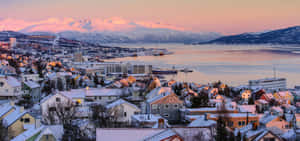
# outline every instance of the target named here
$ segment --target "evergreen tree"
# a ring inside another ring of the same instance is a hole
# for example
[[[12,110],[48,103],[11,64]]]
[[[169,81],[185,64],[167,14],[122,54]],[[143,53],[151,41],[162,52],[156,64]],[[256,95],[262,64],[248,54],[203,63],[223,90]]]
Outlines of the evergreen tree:
[[[59,91],[63,91],[64,89],[63,80],[60,78],[58,78],[57,82],[57,86]]]
[[[238,132],[238,134],[236,138],[236,141],[241,141],[242,137],[241,132]]]
[[[27,108],[31,108],[33,105],[32,96],[29,94],[25,94],[21,96],[23,97],[18,101],[19,102],[15,104],[22,106],[27,109]]]
[[[253,105],[254,103],[254,98],[252,97],[250,97],[248,101],[248,102],[249,105]]]
[[[97,85],[101,84],[99,82],[99,80],[97,74],[95,72],[94,77],[94,83],[97,88]]]
[[[207,93],[201,92],[201,93],[197,95],[199,96],[194,96],[191,101],[192,102],[192,106],[193,108],[202,107],[206,107],[208,106],[209,98]]]

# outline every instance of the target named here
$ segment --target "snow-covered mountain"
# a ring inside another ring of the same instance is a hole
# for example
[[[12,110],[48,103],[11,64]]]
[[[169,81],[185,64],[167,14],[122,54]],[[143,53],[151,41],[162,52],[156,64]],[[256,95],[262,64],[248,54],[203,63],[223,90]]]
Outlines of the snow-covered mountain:
[[[238,34],[240,35],[225,36],[205,43],[227,44],[300,44],[300,26],[295,26],[293,27],[286,28],[282,29],[274,30],[268,32],[256,33],[257,34],[250,33]]]
[[[68,38],[96,43],[124,43],[145,42],[149,43],[156,42],[162,42],[160,43],[169,42],[178,42],[185,43],[200,42],[212,40],[217,38],[221,36],[220,34],[212,32],[197,33],[185,31],[183,28],[172,25],[159,22],[130,21],[121,18],[113,17],[115,18],[103,19],[84,19],[64,18],[62,19],[52,18],[45,20],[32,22],[19,20],[7,19],[0,19],[0,30],[8,30],[19,31],[24,33],[37,34],[41,33],[44,34],[48,33],[51,34],[58,34],[63,37]]]

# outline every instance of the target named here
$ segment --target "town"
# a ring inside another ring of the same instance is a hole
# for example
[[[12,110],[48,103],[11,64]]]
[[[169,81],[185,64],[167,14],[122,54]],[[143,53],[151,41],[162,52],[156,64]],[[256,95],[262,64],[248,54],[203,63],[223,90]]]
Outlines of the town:
[[[52,36],[38,35],[27,35],[15,32],[8,31],[0,33],[0,118],[1,122],[0,129],[0,140],[23,141],[66,141],[81,140],[114,141],[124,139],[134,141],[167,141],[194,141],[199,140],[218,141],[222,140],[227,141],[295,141],[300,139],[300,85],[293,88],[287,88],[287,79],[278,77],[249,80],[249,85],[230,86],[220,81],[204,84],[164,79],[161,74],[153,74],[153,66],[144,64],[104,61],[104,59],[146,55],[166,55],[170,53],[165,49],[128,48],[93,45],[79,41]]]

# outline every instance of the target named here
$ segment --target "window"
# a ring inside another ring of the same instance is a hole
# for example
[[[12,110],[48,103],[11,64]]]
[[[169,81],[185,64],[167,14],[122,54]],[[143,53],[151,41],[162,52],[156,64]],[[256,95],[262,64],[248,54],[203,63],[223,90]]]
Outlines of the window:
[[[125,113],[124,111],[124,117],[128,116],[127,115],[126,111]]]
[[[264,141],[275,141],[275,138],[265,138]]]
[[[169,117],[169,115],[168,114],[164,114],[164,117]]]
[[[231,127],[233,126],[233,122],[232,121],[228,121],[228,126]]]
[[[242,124],[241,120],[240,122],[239,120],[238,125],[241,126]]]
[[[97,98],[100,100],[103,98],[100,96]]]
[[[50,107],[49,109],[50,113],[52,111],[56,111],[56,107]]]
[[[70,107],[65,107],[65,111],[70,111]]]
[[[25,118],[24,121],[25,123],[29,123],[30,122],[30,118]]]
[[[111,100],[111,97],[109,95],[108,99]]]
[[[22,123],[24,121],[22,117],[20,120]]]
[[[245,121],[242,121],[242,125],[245,125]]]
[[[165,106],[166,110],[168,107],[167,103]]]
[[[152,107],[152,109],[157,109],[157,105],[155,104],[151,105]]]
[[[2,82],[0,82],[0,87],[3,87],[4,83]]]
[[[179,106],[176,104],[174,104],[174,107],[177,108]]]
[[[60,98],[58,96],[56,99],[56,102],[60,102]]]

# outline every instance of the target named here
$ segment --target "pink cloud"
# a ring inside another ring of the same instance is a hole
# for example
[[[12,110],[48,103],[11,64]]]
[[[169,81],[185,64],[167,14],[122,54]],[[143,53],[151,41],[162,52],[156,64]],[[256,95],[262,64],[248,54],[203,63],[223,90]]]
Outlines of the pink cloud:
[[[69,31],[77,31],[81,32],[96,31],[129,31],[137,27],[154,28],[163,28],[183,31],[184,29],[183,28],[168,24],[157,22],[134,21],[125,20],[125,19],[118,17],[111,17],[113,18],[103,19],[86,19],[84,20],[72,18],[64,18],[60,19],[56,18],[50,18],[45,20],[37,21],[25,21],[21,20],[9,19],[0,20],[0,30],[9,30],[29,32],[40,31],[54,32]]]

